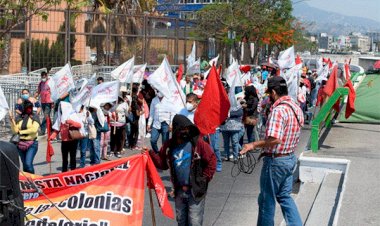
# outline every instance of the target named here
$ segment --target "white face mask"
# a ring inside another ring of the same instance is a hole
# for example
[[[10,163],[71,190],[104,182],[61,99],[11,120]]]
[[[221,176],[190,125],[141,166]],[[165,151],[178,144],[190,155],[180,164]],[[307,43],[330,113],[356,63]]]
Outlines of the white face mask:
[[[162,96],[164,95],[160,92],[156,92],[158,93],[156,95],[160,98],[164,97]]]
[[[186,104],[186,108],[189,112],[193,111],[194,107],[193,104],[187,102]]]
[[[47,80],[47,78],[42,78],[42,80],[41,78],[42,82],[46,82]]]

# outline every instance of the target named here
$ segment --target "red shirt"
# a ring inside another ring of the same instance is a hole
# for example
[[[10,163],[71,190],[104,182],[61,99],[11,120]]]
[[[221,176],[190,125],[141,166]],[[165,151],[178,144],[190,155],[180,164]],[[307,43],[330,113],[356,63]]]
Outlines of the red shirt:
[[[283,96],[276,101],[273,105],[271,109],[266,126],[266,138],[272,137],[280,140],[281,143],[270,148],[266,148],[263,152],[270,153],[285,154],[294,152],[297,145],[298,145],[301,128],[304,123],[304,118],[303,113],[300,107],[292,100],[290,96]],[[299,124],[298,122],[296,116],[299,120]],[[292,106],[293,110],[290,108]],[[294,111],[296,114],[295,116]]]
[[[53,101],[51,99],[51,92],[50,88],[48,84],[48,80],[44,82],[42,81],[40,82],[38,88],[38,92],[40,95],[40,99],[41,103],[53,103]]]

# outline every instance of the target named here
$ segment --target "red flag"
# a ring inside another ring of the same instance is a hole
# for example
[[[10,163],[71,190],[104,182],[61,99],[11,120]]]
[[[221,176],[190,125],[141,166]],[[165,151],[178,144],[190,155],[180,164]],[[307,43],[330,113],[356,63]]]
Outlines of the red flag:
[[[50,139],[49,139],[51,135],[51,122],[50,117],[46,117],[47,134],[48,139],[47,140],[47,145],[46,158],[46,162],[50,163],[51,162],[51,158],[54,154],[54,150],[52,145]]]
[[[356,95],[355,90],[352,84],[351,80],[347,80],[346,84],[345,85],[349,90],[348,98],[346,106],[345,117],[346,119],[350,117],[353,112],[355,112],[355,103]]]
[[[177,82],[180,83],[181,80],[183,75],[183,64],[180,64],[178,70],[177,78]]]
[[[217,73],[215,66],[212,66],[202,97],[202,100],[199,105],[195,113],[194,120],[201,133],[205,135],[208,134],[214,133],[216,128],[222,124],[227,118],[230,107],[230,103],[226,92]]]
[[[330,77],[327,82],[326,85],[323,90],[326,95],[331,96],[338,87],[338,66],[336,65],[333,69],[330,75]],[[340,110],[340,98],[335,104],[333,108],[334,108],[336,112],[339,112]]]
[[[335,66],[332,71],[328,80],[325,87],[324,88],[324,92],[329,96],[331,96],[333,93],[338,87],[338,82],[337,78],[338,74],[338,66]]]
[[[297,56],[295,60],[295,64],[297,65],[302,63],[302,61],[299,55],[297,53]]]
[[[147,185],[150,189],[154,189],[155,191],[158,202],[163,214],[168,217],[172,219],[174,219],[174,213],[172,209],[168,200],[167,195],[166,189],[158,173],[154,164],[149,155],[150,154],[143,154],[148,157],[147,160],[146,168],[147,176]]]

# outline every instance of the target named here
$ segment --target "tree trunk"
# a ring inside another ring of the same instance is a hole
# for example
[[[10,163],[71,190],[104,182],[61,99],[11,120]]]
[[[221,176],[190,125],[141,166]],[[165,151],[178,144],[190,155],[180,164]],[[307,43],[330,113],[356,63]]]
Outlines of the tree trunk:
[[[0,74],[9,74],[9,69],[11,45],[11,35],[8,31],[3,37],[3,41],[2,39],[3,45],[3,47],[1,51],[0,52]]]

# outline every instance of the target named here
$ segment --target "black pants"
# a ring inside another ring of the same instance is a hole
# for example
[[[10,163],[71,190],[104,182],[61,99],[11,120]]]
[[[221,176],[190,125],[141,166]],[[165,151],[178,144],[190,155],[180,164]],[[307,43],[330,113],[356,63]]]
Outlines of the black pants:
[[[134,148],[136,146],[138,138],[139,126],[138,121],[134,121],[130,123],[130,136],[128,138],[128,143],[130,148]]]
[[[117,126],[115,131],[115,127],[111,126],[110,137],[110,144],[111,152],[118,153],[120,153],[124,146],[125,142],[126,133],[125,132],[125,126],[118,127]]]
[[[70,153],[70,169],[72,170],[76,169],[76,154],[78,142],[77,140],[73,140],[71,141],[62,141],[61,143],[62,161],[62,172],[66,172],[68,169],[68,156]]]

